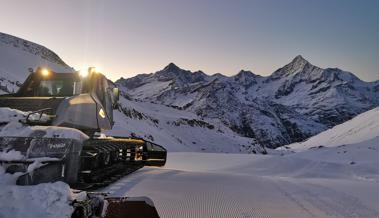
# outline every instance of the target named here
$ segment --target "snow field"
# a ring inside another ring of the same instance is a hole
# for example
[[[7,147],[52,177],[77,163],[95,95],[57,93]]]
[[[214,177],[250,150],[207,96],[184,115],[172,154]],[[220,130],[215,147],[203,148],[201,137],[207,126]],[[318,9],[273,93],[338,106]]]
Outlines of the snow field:
[[[292,217],[311,218],[379,218],[378,204],[379,196],[379,133],[376,129],[378,123],[377,116],[378,109],[374,109],[356,117],[352,120],[335,127],[304,142],[301,146],[297,144],[289,145],[289,149],[281,148],[271,152],[271,155],[206,153],[186,152],[168,152],[168,162],[164,168],[145,168],[120,180],[101,191],[108,191],[115,196],[132,195],[146,195],[152,199],[162,218],[179,217],[215,217],[288,218]]]
[[[163,168],[145,168],[120,180],[101,191],[107,191],[116,196],[149,196],[153,201],[161,217],[237,217],[268,218],[313,217],[328,218],[379,217],[379,213],[376,206],[379,194],[379,180],[362,179],[352,175],[346,175],[335,168],[322,167],[325,163],[321,161],[317,163],[320,167],[308,167],[316,162],[298,157],[250,155],[244,154],[230,154],[171,152],[168,157],[167,165]],[[297,175],[291,171],[302,171],[303,167],[313,173]],[[329,172],[322,175],[316,172],[325,171]],[[361,170],[356,170],[357,176]],[[279,166],[283,167],[279,169],[275,169]],[[350,164],[345,164],[347,168]]]

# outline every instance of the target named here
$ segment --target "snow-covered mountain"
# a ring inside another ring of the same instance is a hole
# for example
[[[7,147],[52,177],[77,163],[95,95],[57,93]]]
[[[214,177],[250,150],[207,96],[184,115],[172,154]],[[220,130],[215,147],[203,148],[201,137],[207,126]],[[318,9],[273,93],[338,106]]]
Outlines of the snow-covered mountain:
[[[193,151],[202,152],[225,153],[266,153],[265,149],[258,144],[255,139],[241,136],[233,131],[218,120],[202,118],[193,113],[153,103],[132,101],[121,96],[119,111],[114,110],[115,122],[115,127],[110,131],[106,132],[107,135],[120,136],[126,136],[133,135],[144,138],[162,145],[169,151]]]
[[[118,136],[128,136],[132,135],[149,140],[164,146],[169,152],[173,151],[225,153],[267,153],[265,148],[253,138],[240,135],[232,130],[219,119],[206,118],[197,115],[189,111],[182,110],[178,108],[155,103],[132,100],[126,95],[120,96],[119,109],[114,111],[114,116],[115,124],[112,130],[106,132],[107,135]]]
[[[141,102],[131,101],[121,96],[119,110],[114,111],[115,115],[115,127],[106,133],[110,135],[125,136],[135,135],[157,143],[162,145],[170,151],[191,151],[214,152],[253,153],[263,153],[267,152],[254,139],[238,135],[218,120],[204,119],[192,113],[161,105]],[[29,73],[28,68],[35,68],[38,66],[46,66],[58,72],[65,72],[73,70],[61,60],[55,53],[44,47],[22,39],[5,34],[0,34],[0,93],[11,93],[17,91],[19,87],[26,78]]]
[[[311,64],[299,55],[294,60],[268,77],[264,77],[242,70],[237,75],[229,77],[219,74],[210,76],[201,71],[193,72],[181,69],[172,63],[160,71],[150,74],[142,74],[132,78],[117,81],[124,94],[120,104],[122,111],[117,111],[116,128],[109,133],[127,136],[132,133],[152,139],[176,151],[240,152],[262,152],[260,146],[275,147],[301,141],[372,108],[379,105],[379,82],[364,82],[352,74],[338,69],[322,69]],[[29,73],[27,69],[39,66],[46,66],[60,72],[73,71],[55,53],[40,45],[6,34],[0,33],[0,93],[8,93],[16,91]]]
[[[312,137],[305,141],[300,143],[296,143],[289,145],[290,148],[297,151],[320,147],[334,147],[350,145],[361,143],[367,141],[376,140],[377,142],[372,144],[372,146],[379,146],[379,107],[375,108],[359,115],[348,121],[334,127],[317,135]]]
[[[218,119],[235,132],[243,136],[254,138],[261,144],[270,147],[275,147],[301,141],[320,132],[350,119],[356,115],[379,105],[379,92],[378,87],[379,81],[373,82],[364,82],[351,73],[335,68],[322,69],[311,64],[301,56],[297,56],[293,61],[266,77],[256,75],[249,71],[240,71],[237,75],[229,77],[218,74],[210,76],[201,71],[192,72],[182,69],[171,63],[162,70],[155,73],[138,75],[132,78],[126,79],[121,78],[117,83],[125,94],[132,99],[169,106],[194,113],[202,118],[213,119]]]
[[[294,143],[284,147],[287,148],[277,148],[277,150],[288,154],[283,156],[283,158],[280,162],[267,163],[265,166],[275,169],[277,174],[298,177],[347,178],[363,181],[379,182],[379,170],[378,166],[379,150],[379,106],[355,117],[350,120],[312,137],[305,141],[300,143]],[[286,153],[290,150],[296,153]]]
[[[47,67],[58,72],[68,72],[74,70],[63,62],[60,57],[50,50],[45,47],[29,41],[13,36],[4,33],[0,33],[0,93],[7,93],[16,91],[29,74],[29,68],[35,69],[39,66]]]

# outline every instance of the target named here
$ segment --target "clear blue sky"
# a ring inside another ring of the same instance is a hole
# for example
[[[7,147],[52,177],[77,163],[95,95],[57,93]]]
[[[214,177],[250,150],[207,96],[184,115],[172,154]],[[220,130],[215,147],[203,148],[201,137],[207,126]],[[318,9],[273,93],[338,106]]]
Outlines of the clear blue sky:
[[[137,0],[133,1],[125,0],[69,0],[63,1],[47,0],[1,1],[0,16],[0,31],[21,37],[43,45],[55,51],[64,61],[78,69],[87,65],[98,65],[114,79],[122,76],[129,77],[139,73],[155,72],[172,61],[182,68],[193,70],[202,70],[209,74],[218,73],[229,75],[235,74],[241,69],[252,70],[255,74],[268,75],[300,54],[312,63],[321,67],[338,67],[355,73],[366,81],[379,80],[379,0],[263,0],[259,1],[249,0]]]

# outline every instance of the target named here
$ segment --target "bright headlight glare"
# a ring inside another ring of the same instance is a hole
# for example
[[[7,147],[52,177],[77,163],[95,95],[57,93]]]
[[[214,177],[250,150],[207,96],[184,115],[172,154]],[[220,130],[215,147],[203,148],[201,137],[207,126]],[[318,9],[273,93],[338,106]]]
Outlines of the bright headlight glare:
[[[99,112],[100,117],[104,119],[106,117],[105,113],[103,109],[100,109]]]
[[[43,76],[49,76],[50,72],[48,69],[44,68],[41,70],[42,77]]]

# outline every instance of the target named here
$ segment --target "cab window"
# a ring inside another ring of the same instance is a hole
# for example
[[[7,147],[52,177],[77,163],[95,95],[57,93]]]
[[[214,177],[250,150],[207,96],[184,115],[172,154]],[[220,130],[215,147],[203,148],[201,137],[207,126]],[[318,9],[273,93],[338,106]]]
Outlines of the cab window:
[[[50,80],[40,81],[35,94],[37,96],[72,96],[80,93],[78,93],[80,88],[78,82],[74,82],[74,81],[66,79],[62,79],[60,80]]]

